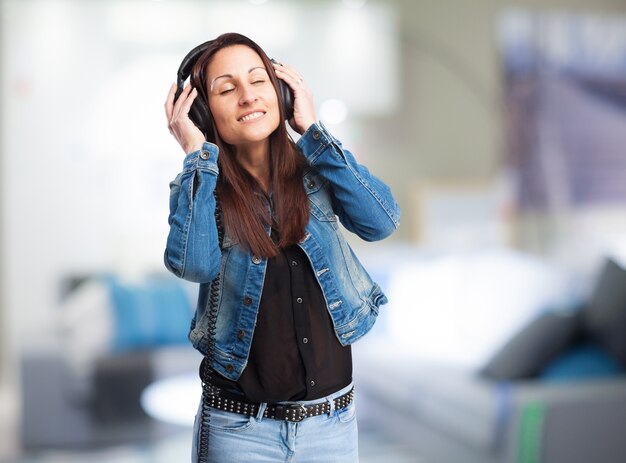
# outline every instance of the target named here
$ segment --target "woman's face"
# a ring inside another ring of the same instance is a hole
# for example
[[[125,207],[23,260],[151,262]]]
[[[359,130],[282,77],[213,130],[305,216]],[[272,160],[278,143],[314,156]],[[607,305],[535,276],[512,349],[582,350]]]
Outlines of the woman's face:
[[[209,104],[216,127],[221,137],[226,143],[237,146],[263,141],[277,128],[280,121],[278,98],[262,60],[255,51],[245,45],[234,45],[219,50],[213,57],[207,69],[207,91]]]

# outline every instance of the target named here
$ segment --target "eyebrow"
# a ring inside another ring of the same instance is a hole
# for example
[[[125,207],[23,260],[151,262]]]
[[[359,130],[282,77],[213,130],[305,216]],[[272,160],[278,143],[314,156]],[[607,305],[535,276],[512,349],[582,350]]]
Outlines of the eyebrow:
[[[215,78],[211,81],[210,90],[211,91],[213,90],[213,86],[216,81],[221,78],[233,78],[233,74],[225,74]],[[264,66],[255,66],[257,67],[253,67],[248,70],[248,74],[257,69],[261,69],[265,71],[267,74],[267,71]]]

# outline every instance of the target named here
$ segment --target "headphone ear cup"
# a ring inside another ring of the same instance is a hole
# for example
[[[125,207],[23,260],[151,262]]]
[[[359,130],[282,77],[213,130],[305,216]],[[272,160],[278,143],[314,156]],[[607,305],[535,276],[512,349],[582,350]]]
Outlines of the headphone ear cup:
[[[278,83],[283,110],[284,115],[286,120],[293,118],[294,108],[294,96],[292,90],[286,82],[281,79],[278,79]]]
[[[200,95],[198,94],[191,107],[190,106],[189,117],[194,123],[203,133],[207,141],[214,142],[214,126],[210,111],[208,106]]]
[[[198,93],[191,106],[188,115],[192,121],[204,135],[207,141],[214,141],[214,130],[212,118],[208,106],[200,95]],[[176,102],[182,92],[183,88],[178,87],[173,101]]]

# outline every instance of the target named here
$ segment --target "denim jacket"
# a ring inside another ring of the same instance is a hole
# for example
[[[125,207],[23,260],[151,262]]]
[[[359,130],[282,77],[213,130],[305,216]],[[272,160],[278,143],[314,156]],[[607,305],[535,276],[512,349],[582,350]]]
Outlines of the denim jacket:
[[[321,288],[338,339],[342,345],[351,344],[368,332],[375,322],[379,306],[388,301],[379,286],[373,282],[340,232],[338,219],[345,228],[368,241],[380,240],[392,233],[399,225],[399,208],[387,186],[356,161],[353,155],[319,123],[312,125],[297,142],[297,146],[309,162],[302,179],[310,204],[310,216],[303,239],[298,243],[306,254]],[[218,147],[206,141],[200,150],[188,154],[184,159],[183,170],[170,185],[170,227],[164,259],[166,267],[177,276],[200,284],[198,301],[189,336],[194,347],[205,355],[207,350],[209,300],[211,281],[219,274],[218,314],[213,368],[228,379],[237,380],[246,366],[263,288],[267,259],[252,255],[234,242],[227,232],[220,249],[214,213],[215,205],[214,191],[218,174]]]

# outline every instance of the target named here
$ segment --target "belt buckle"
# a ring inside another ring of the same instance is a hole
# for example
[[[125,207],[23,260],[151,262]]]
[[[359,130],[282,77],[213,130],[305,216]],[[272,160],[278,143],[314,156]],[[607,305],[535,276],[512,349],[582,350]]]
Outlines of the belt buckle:
[[[307,417],[307,410],[305,406],[301,404],[293,404],[283,405],[277,404],[275,411],[275,418],[292,422],[300,422]]]

